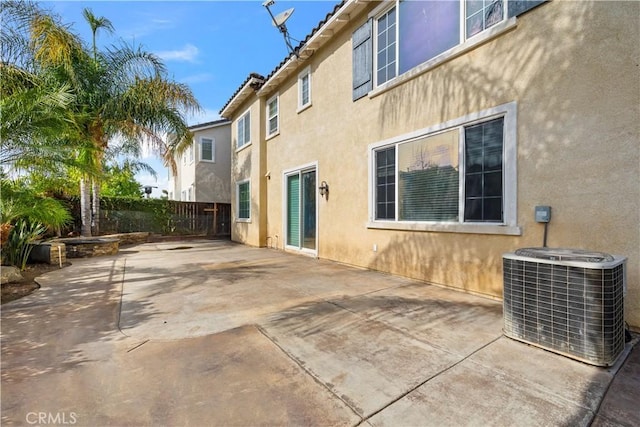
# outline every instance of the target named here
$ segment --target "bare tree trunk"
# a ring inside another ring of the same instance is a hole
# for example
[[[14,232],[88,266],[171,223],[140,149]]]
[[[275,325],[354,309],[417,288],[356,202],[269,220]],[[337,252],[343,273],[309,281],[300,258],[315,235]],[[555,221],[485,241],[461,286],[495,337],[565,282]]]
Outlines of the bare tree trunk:
[[[99,230],[100,208],[100,184],[96,179],[92,179],[92,194],[93,198],[92,203],[93,222],[92,220],[93,228],[93,236],[99,236]]]
[[[87,184],[87,180],[84,176],[80,180],[80,196],[81,218],[82,225],[81,228],[81,235],[87,237],[91,237],[91,217],[90,194],[90,189]]]

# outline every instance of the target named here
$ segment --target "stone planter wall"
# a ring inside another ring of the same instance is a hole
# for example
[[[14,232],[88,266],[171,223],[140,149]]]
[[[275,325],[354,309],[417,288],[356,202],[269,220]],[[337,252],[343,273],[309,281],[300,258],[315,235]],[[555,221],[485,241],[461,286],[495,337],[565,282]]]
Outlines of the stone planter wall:
[[[49,242],[42,242],[34,245],[31,253],[29,259],[33,262],[52,264],[58,265],[66,263],[66,246],[63,242],[51,241]]]
[[[117,239],[120,241],[120,245],[139,244],[148,242],[150,234],[149,232],[134,232],[132,233],[124,233],[105,235],[99,237],[102,238],[112,239]]]
[[[102,238],[104,237],[92,238],[77,238],[61,239],[57,241],[64,243],[66,247],[66,258],[81,258],[114,255],[118,253],[119,247],[119,240],[112,238]]]

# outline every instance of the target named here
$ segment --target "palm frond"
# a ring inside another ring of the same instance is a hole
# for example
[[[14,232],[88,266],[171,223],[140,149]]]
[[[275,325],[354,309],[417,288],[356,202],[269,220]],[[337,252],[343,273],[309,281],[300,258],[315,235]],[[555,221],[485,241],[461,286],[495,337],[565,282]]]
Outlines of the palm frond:
[[[32,49],[35,53],[35,59],[44,66],[56,66],[60,65],[68,69],[73,69],[73,60],[77,55],[81,55],[83,51],[82,43],[78,36],[74,34],[70,31],[68,26],[62,25],[55,20],[51,15],[43,14],[38,14],[33,18],[31,26],[31,39]]]
[[[113,46],[104,52],[102,58],[105,72],[110,76],[115,88],[125,89],[136,82],[137,79],[146,79],[164,76],[166,73],[166,68],[163,62],[158,56],[139,47],[135,48],[123,43],[118,46]]]

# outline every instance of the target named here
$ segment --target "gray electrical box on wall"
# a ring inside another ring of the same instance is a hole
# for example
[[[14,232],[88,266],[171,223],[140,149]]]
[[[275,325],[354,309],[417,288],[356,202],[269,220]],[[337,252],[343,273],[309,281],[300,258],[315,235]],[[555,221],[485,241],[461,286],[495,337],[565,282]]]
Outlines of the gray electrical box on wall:
[[[539,223],[546,223],[550,222],[551,212],[551,207],[549,206],[536,206],[535,209],[535,221]]]

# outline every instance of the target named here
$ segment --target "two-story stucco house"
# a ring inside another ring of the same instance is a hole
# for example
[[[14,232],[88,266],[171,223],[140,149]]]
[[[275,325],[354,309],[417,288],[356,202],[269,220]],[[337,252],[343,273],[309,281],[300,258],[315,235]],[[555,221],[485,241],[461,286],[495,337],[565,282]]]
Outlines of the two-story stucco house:
[[[496,298],[503,296],[502,255],[518,248],[543,246],[544,225],[535,221],[535,206],[551,206],[552,214],[546,237],[548,246],[590,249],[628,257],[625,317],[632,327],[640,328],[640,53],[640,3],[588,1],[396,1],[374,2],[350,0],[339,3],[299,46],[296,54],[284,59],[268,76],[250,75],[222,108],[221,115],[232,121],[232,240],[255,246],[267,246],[401,275]]]
[[[202,202],[230,203],[231,199],[231,122],[225,119],[200,124],[189,127],[194,135],[193,144],[180,156],[175,158],[177,170],[175,176],[169,168],[168,198],[172,200]]]

